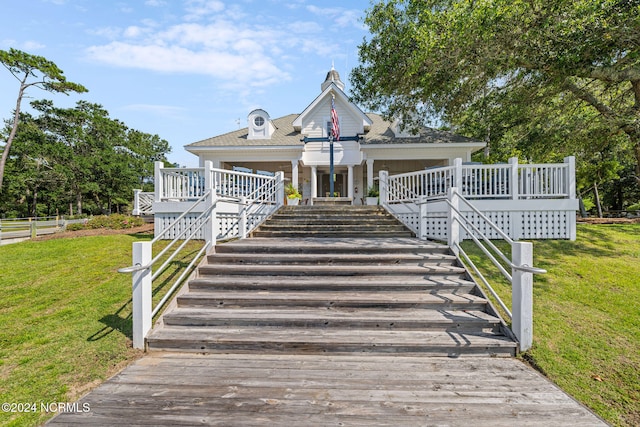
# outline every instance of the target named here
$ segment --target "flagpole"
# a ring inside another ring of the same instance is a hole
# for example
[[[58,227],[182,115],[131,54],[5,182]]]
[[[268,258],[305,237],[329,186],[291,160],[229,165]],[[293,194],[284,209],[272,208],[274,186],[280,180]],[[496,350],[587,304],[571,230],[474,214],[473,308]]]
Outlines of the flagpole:
[[[329,135],[330,149],[330,197],[334,197],[334,138],[339,141],[340,139],[340,133],[339,122],[337,113],[335,109],[335,95],[336,94],[332,93],[331,106],[331,121],[332,125],[331,130],[331,135]]]
[[[333,136],[332,134],[329,138],[330,146],[330,197],[334,197],[334,153]]]

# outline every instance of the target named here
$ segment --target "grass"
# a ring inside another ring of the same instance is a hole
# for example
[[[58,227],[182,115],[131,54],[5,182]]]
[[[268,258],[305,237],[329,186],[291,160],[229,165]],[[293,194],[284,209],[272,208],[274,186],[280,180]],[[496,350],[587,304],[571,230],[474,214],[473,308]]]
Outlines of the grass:
[[[548,269],[548,274],[535,276],[534,286],[534,345],[523,357],[568,393],[613,425],[620,426],[640,426],[640,224],[610,225],[587,225],[579,224],[577,241],[534,241],[535,266]],[[510,288],[502,281],[497,281],[495,288],[505,303],[510,307]],[[472,243],[465,241],[465,248],[471,248]],[[487,268],[487,262],[481,261],[482,269]]]
[[[30,241],[0,247],[0,402],[24,403],[71,402],[142,354],[131,348],[130,276],[115,272],[131,262],[131,242],[151,238],[144,235],[114,235],[42,241]],[[613,425],[622,426],[640,425],[640,224],[630,225],[578,225],[578,241],[534,241],[535,265],[549,270],[548,274],[536,276],[534,288],[534,347],[522,356],[566,391]],[[0,425],[39,425],[52,415],[37,411],[33,413],[0,413]],[[509,305],[510,291],[507,285],[496,281],[496,290]],[[155,290],[169,286],[162,279]],[[187,256],[174,264],[184,264]],[[193,255],[195,247],[186,251]]]
[[[28,413],[0,412],[0,425],[19,426],[39,425],[52,415],[40,411],[40,403],[61,402],[72,402],[130,362],[141,356],[143,352],[131,349],[131,276],[117,273],[117,269],[131,264],[132,241],[151,240],[151,235],[114,235],[24,242],[0,247],[0,355],[0,402],[36,404],[37,411]],[[170,285],[161,277],[155,291]],[[186,257],[177,261],[173,265],[184,265]],[[186,252],[192,255],[196,249],[189,247]],[[175,276],[175,271],[168,271],[167,276]]]

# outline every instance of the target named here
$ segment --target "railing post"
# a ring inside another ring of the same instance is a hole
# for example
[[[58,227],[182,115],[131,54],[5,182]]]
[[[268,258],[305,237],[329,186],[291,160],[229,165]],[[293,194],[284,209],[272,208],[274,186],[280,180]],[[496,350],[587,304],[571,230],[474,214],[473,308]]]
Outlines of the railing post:
[[[134,200],[132,214],[134,216],[139,216],[141,215],[140,204],[140,193],[143,191],[140,189],[134,189]]]
[[[418,224],[419,230],[419,239],[423,240],[427,240],[428,228],[427,216],[428,212],[427,207],[427,196],[421,196],[419,200],[419,226]]]
[[[152,279],[151,268],[133,272],[132,279],[132,305],[133,339],[133,347],[137,349],[145,349],[145,337],[151,328],[152,320]],[[133,266],[140,266],[148,265],[152,259],[152,242],[133,242]]]
[[[213,206],[208,219],[207,224],[204,228],[204,234],[205,232],[204,241],[211,241],[211,248],[215,248],[219,228],[217,220],[217,208],[216,206],[218,198],[216,191],[215,173],[213,175],[213,163],[210,161],[205,161],[204,165],[205,191],[209,191],[209,195],[206,199],[204,209],[207,209]]]
[[[388,207],[389,196],[388,181],[389,177],[388,175],[388,171],[384,170],[379,170],[379,195],[380,205],[384,206],[385,208]]]
[[[458,188],[461,192],[463,187],[462,166],[462,159],[460,158],[455,158],[454,161],[454,178],[452,184],[452,186]]]
[[[509,183],[509,189],[512,200],[517,200],[519,197],[519,189],[518,162],[518,157],[513,157],[508,159],[508,162],[511,166],[510,170]]]
[[[244,240],[247,236],[247,201],[246,197],[240,197],[240,207],[238,227],[239,227],[239,237]]]
[[[460,242],[460,235],[459,216],[457,210],[459,210],[459,198],[456,187],[451,187],[448,191],[448,199],[451,204],[448,209],[448,244],[454,254],[457,256],[459,251],[456,245]]]
[[[164,165],[162,161],[156,161],[154,164],[154,202],[160,202],[162,196],[164,192],[164,182],[161,169]]]
[[[275,173],[276,181],[276,187],[275,191],[276,195],[276,200],[277,208],[284,206],[285,195],[284,194],[284,171],[279,171]]]
[[[33,222],[30,217],[29,219],[30,225],[30,237],[32,238],[36,238],[37,236],[37,218],[34,218]]]
[[[512,311],[513,315],[512,324],[512,329],[519,341],[520,351],[525,351],[532,347],[533,333],[533,273],[514,269],[512,271]],[[515,242],[512,247],[512,262],[514,266],[533,266],[533,245],[529,242]]]
[[[564,158],[564,163],[567,164],[567,177],[566,184],[568,187],[566,192],[569,199],[576,199],[576,173],[575,156],[569,156]]]

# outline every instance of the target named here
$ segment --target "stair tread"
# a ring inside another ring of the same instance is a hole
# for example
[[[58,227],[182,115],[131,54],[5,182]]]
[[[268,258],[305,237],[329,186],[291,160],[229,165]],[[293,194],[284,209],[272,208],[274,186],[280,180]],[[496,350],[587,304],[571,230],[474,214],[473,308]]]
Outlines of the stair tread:
[[[418,320],[443,323],[470,322],[499,322],[498,318],[482,311],[474,310],[438,310],[418,309],[388,310],[382,309],[310,308],[306,307],[269,309],[259,308],[188,308],[180,307],[165,315],[165,318],[170,318],[175,316],[201,318],[223,318],[228,320],[251,317],[256,318],[267,317],[273,319],[333,319],[358,320],[362,319],[379,321],[412,320]]]
[[[415,264],[367,265],[338,265],[326,264],[295,266],[284,264],[245,264],[241,265],[217,264],[208,264],[201,267],[200,271],[204,273],[211,272],[225,273],[233,274],[234,272],[245,273],[290,273],[293,275],[321,274],[334,275],[343,275],[358,274],[362,275],[383,274],[455,274],[461,274],[465,273],[465,268],[448,265],[444,266],[432,264],[420,265]]]
[[[315,248],[337,250],[344,248],[351,250],[380,250],[384,251],[408,249],[415,250],[427,250],[448,248],[449,246],[433,242],[427,242],[414,238],[379,239],[359,238],[322,238],[318,239],[312,238],[305,239],[297,238],[279,238],[275,239],[271,238],[258,238],[244,239],[231,242],[225,244],[223,248],[248,247],[263,248],[280,247],[287,248],[293,244],[302,249],[309,250]]]
[[[186,341],[210,341],[219,342],[248,341],[256,344],[268,342],[293,343],[329,343],[334,342],[342,345],[366,343],[372,343],[389,345],[442,346],[453,346],[457,347],[480,346],[515,347],[516,343],[503,335],[488,332],[472,331],[450,331],[445,334],[434,331],[410,330],[368,330],[352,329],[348,330],[316,328],[243,327],[238,328],[222,327],[194,327],[187,329],[165,327],[167,328],[154,331],[148,338],[150,342],[163,340]]]
[[[354,292],[290,291],[286,292],[256,291],[239,292],[235,291],[219,291],[192,291],[179,297],[181,299],[197,300],[214,298],[219,299],[243,299],[243,298],[264,300],[266,305],[271,300],[278,300],[285,299],[289,301],[310,300],[323,301],[328,303],[335,302],[349,302],[372,303],[376,302],[391,303],[440,303],[475,304],[488,302],[485,298],[465,293],[460,294],[448,293],[408,292],[387,292],[383,291],[367,292]]]
[[[390,262],[394,261],[399,262],[438,261],[453,262],[458,258],[452,255],[443,254],[417,253],[376,253],[372,254],[362,253],[361,254],[337,253],[310,254],[300,253],[276,254],[272,253],[243,253],[239,254],[230,252],[232,253],[216,253],[209,256],[209,261],[223,261],[234,260],[240,258],[244,259],[249,263],[269,261],[274,262],[289,261],[302,262],[300,261],[315,262]]]
[[[239,283],[280,287],[293,286],[299,287],[303,286],[312,288],[319,285],[329,285],[335,288],[344,287],[348,289],[356,287],[384,287],[390,291],[396,288],[405,288],[409,286],[423,287],[444,286],[473,287],[476,283],[457,276],[446,275],[434,276],[423,276],[415,275],[411,276],[398,274],[393,276],[386,275],[350,276],[334,276],[328,282],[326,276],[305,275],[301,276],[283,274],[276,276],[237,275],[231,276],[205,275],[201,274],[198,278],[191,280],[189,284],[200,285],[221,285],[235,283]]]

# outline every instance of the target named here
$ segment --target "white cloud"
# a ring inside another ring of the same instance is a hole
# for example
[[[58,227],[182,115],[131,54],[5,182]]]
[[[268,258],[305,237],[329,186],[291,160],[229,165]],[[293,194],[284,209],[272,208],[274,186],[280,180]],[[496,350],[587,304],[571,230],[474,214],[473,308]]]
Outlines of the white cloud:
[[[185,19],[191,21],[199,20],[222,11],[226,8],[223,2],[216,0],[187,0]]]
[[[30,53],[33,51],[44,49],[47,46],[37,41],[23,41],[19,42],[13,39],[4,39],[0,41],[0,47],[6,49],[13,48],[24,51]]]
[[[46,47],[45,45],[36,41],[26,41],[21,44],[22,49],[28,51],[38,50],[42,49]]]
[[[111,28],[101,30],[109,40],[106,44],[90,46],[86,51],[89,59],[117,67],[145,69],[158,72],[208,75],[221,82],[223,87],[242,88],[256,88],[291,79],[289,71],[296,69],[296,63],[301,60],[301,55],[325,56],[334,59],[337,52],[343,51],[339,41],[326,37],[327,25],[336,27],[351,25],[360,13],[342,8],[323,8],[308,6],[294,16],[268,16],[256,9],[246,10],[247,16],[238,3],[228,8],[219,0],[185,0],[182,21],[161,28],[157,21],[141,19],[136,23],[118,31]],[[148,5],[157,5],[159,0],[147,0]],[[278,15],[278,11],[267,11]],[[314,21],[314,15],[321,18]],[[256,7],[252,2],[248,7]]]
[[[205,74],[225,81],[260,86],[271,83],[282,77],[288,77],[274,64],[271,59],[260,54],[240,54],[212,49],[195,51],[179,46],[143,45],[137,45],[119,42],[113,42],[107,45],[89,48],[89,54],[93,59],[116,66],[144,69],[162,72],[197,74]]]
[[[324,17],[332,20],[336,23],[338,27],[346,27],[351,26],[359,28],[363,27],[362,23],[359,21],[363,11],[361,10],[347,9],[339,7],[335,8],[323,8],[312,5],[307,6],[307,10],[316,15]]]

